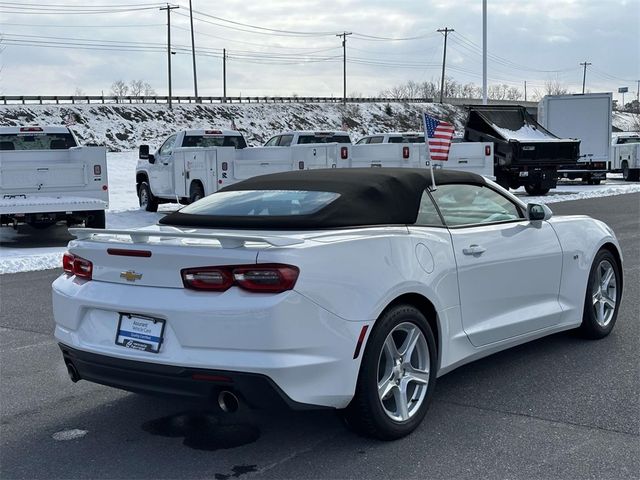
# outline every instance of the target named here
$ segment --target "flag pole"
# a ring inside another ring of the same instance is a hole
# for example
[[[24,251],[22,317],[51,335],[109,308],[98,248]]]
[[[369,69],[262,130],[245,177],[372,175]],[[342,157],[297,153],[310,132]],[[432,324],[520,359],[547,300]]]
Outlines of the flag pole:
[[[426,157],[428,158],[430,170],[432,181],[432,188],[431,186],[432,191],[436,191],[435,174],[434,176],[433,162],[431,158],[428,140],[428,132],[426,120],[427,116],[426,112],[423,112],[423,123],[425,138],[425,143]]]

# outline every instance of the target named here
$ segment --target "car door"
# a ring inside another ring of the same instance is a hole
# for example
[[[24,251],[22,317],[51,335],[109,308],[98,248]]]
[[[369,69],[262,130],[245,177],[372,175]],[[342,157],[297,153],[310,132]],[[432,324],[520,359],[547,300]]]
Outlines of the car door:
[[[483,346],[550,327],[559,323],[562,311],[559,301],[562,259],[561,246],[553,229],[546,221],[530,221],[526,219],[521,207],[498,191],[486,185],[453,184],[439,186],[432,194],[450,232],[457,266],[460,301],[464,330],[474,346]]]
[[[174,170],[172,154],[178,134],[174,134],[167,139],[159,149],[155,157],[155,162],[151,167],[149,172],[152,192],[157,196],[174,196],[173,188],[174,174]]]

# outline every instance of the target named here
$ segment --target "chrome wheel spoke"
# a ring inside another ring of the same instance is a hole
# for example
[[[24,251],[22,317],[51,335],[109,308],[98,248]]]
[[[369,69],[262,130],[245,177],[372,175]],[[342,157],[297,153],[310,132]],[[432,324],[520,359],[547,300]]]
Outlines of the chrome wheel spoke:
[[[411,356],[415,348],[417,343],[421,336],[421,332],[417,327],[413,327],[407,334],[406,338],[399,350],[401,356],[408,360]]]
[[[387,338],[384,345],[384,350],[389,360],[394,361],[399,355],[399,353],[396,345],[392,335],[390,334]]]
[[[615,300],[614,300],[610,298],[606,295],[603,295],[601,300],[603,304],[607,305],[607,306],[613,310],[614,309],[615,309],[616,304]]]
[[[406,368],[406,372],[405,374],[408,381],[412,381],[418,383],[427,385],[429,381],[429,370],[419,370],[410,366]]]
[[[386,400],[396,385],[393,379],[392,373],[390,373],[388,377],[378,383],[378,395],[381,400]]]
[[[409,408],[407,396],[406,383],[401,381],[401,386],[398,388],[393,389],[394,398],[396,405],[396,409],[397,413],[401,420],[407,420],[409,417]]]
[[[613,277],[614,273],[613,268],[609,267],[606,271],[605,275],[600,284],[602,289],[605,290],[607,289]]]
[[[600,301],[601,295],[599,289],[593,293],[592,296],[592,304],[595,306]]]

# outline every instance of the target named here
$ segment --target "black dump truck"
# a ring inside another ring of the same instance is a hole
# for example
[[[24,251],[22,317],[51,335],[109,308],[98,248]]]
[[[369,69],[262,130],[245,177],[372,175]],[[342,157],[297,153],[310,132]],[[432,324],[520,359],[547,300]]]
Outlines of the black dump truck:
[[[484,105],[482,106],[467,106],[469,113],[465,128],[464,141],[473,142],[494,142],[494,172],[497,183],[506,188],[518,188],[523,185],[529,195],[544,195],[552,188],[556,188],[558,177],[558,167],[578,163],[580,141],[575,139],[562,139],[543,128],[527,111],[524,106],[502,106]]]

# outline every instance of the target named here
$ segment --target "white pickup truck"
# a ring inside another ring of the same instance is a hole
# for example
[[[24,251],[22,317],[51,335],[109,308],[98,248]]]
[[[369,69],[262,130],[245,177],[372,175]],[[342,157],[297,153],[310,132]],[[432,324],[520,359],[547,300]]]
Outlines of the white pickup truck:
[[[65,127],[53,126],[27,126],[21,127],[0,127],[0,225],[11,225],[15,228],[19,223],[25,223],[37,228],[45,228],[63,220],[69,225],[82,223],[91,228],[105,228],[105,212],[109,202],[106,154],[105,147],[80,147],[72,131]]]
[[[614,172],[622,172],[625,181],[636,181],[640,180],[640,134],[636,132],[624,132],[614,134],[612,139],[611,154],[611,159],[610,170]]]

